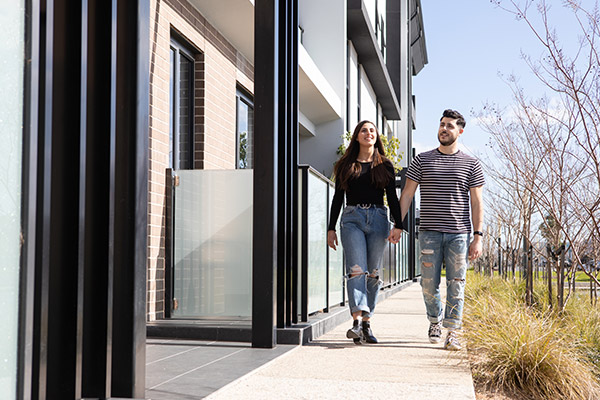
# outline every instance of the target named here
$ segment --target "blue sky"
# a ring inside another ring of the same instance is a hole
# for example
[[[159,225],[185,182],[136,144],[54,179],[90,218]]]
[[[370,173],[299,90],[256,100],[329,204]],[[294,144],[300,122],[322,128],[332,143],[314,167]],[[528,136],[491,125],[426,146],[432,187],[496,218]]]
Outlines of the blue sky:
[[[471,153],[484,152],[488,137],[478,126],[471,112],[480,110],[486,101],[494,102],[502,106],[509,106],[512,94],[509,87],[498,75],[516,74],[520,83],[532,97],[539,97],[546,92],[522,58],[521,51],[537,59],[543,52],[543,48],[523,21],[517,20],[514,15],[498,8],[488,0],[458,0],[448,1],[422,0],[425,35],[429,62],[413,80],[413,92],[416,97],[416,129],[413,134],[413,145],[418,153],[437,147],[437,128],[442,111],[447,108],[457,109],[466,117],[467,126],[460,140],[462,148]],[[568,18],[569,12],[563,8],[561,0],[547,0],[552,7],[550,24],[557,26],[559,36],[568,51],[577,48],[577,39],[574,19]],[[595,1],[584,0],[582,6],[591,9]],[[534,16],[538,14],[535,9],[530,9]]]

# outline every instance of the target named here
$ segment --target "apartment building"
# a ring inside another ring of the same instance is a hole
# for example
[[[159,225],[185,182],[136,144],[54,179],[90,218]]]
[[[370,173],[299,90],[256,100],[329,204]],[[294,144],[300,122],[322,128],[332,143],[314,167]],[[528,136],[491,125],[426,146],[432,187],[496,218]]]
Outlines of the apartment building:
[[[145,346],[147,334],[251,341],[254,347],[272,347],[279,343],[302,343],[311,338],[307,329],[314,317],[344,312],[343,257],[326,248],[323,233],[332,192],[331,171],[343,134],[361,119],[371,119],[383,134],[400,138],[407,163],[410,157],[414,110],[410,80],[427,62],[419,0],[108,0],[15,0],[3,9],[0,41],[3,57],[1,124],[3,188],[0,192],[3,261],[0,276],[5,339],[0,346],[2,365],[0,397],[23,399],[86,398],[143,398],[145,389]],[[419,273],[411,262],[411,240],[389,247],[384,268],[386,292]]]
[[[261,60],[255,58],[255,5],[253,0],[152,0],[150,7],[150,142],[147,315],[150,335],[233,340],[251,340],[252,302],[253,197],[254,142],[261,133],[254,127],[254,69]],[[375,123],[382,134],[400,139],[403,166],[408,165],[414,121],[414,99],[411,92],[411,79],[427,62],[419,0],[299,0],[293,34],[297,67],[297,101],[296,165],[302,165],[287,208],[294,209],[295,230],[291,243],[296,243],[288,271],[292,282],[277,282],[290,292],[286,303],[293,303],[283,325],[288,326],[344,303],[342,254],[329,251],[325,244],[328,203],[333,192],[329,179],[345,132],[352,131],[357,122],[366,118]],[[405,238],[400,245],[390,247],[383,280],[388,288],[415,276],[413,240]],[[311,191],[302,203],[301,191]]]

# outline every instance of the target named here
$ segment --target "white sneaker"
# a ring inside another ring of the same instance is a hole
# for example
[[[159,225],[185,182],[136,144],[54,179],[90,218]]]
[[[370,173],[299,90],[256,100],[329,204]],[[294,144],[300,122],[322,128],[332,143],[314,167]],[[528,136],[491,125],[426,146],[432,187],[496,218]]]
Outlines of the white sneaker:
[[[456,331],[452,330],[449,330],[445,342],[445,346],[444,344],[445,349],[453,351],[461,350],[463,348],[462,347],[458,339],[458,335]]]

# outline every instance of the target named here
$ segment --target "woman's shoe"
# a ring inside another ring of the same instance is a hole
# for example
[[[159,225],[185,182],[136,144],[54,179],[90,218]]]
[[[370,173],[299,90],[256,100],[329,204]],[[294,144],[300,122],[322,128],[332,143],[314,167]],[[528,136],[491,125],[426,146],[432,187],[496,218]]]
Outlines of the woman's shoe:
[[[362,324],[362,334],[365,342],[368,343],[378,343],[378,339],[374,336],[372,331],[370,327],[370,322],[368,321],[363,321]]]
[[[348,330],[346,335],[348,339],[349,338],[353,339],[354,343],[357,344],[361,344],[362,329],[361,328],[358,320],[354,320],[353,323],[353,327]]]

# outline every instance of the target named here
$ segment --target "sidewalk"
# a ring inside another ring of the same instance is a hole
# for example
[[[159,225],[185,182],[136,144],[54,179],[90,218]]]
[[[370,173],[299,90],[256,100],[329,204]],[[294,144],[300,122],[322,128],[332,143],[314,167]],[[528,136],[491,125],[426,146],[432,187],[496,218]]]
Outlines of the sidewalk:
[[[420,285],[414,284],[379,304],[371,323],[373,331],[381,343],[374,345],[354,345],[350,339],[346,339],[345,334],[351,324],[350,320],[305,346],[298,347],[211,394],[208,399],[351,399],[437,399],[446,400],[475,399],[471,373],[468,362],[466,351],[452,352],[443,349],[443,344],[430,345],[427,337],[428,323],[422,298]]]

